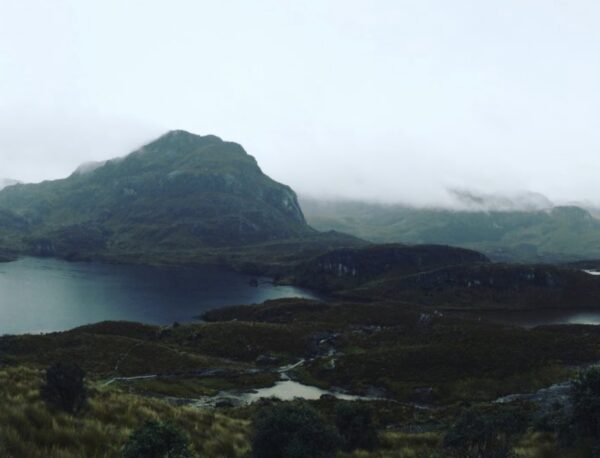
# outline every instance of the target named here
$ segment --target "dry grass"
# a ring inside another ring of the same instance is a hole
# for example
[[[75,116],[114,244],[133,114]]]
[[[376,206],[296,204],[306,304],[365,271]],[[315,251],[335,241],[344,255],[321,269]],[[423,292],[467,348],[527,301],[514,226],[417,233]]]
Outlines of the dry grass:
[[[91,387],[90,399],[87,408],[80,415],[72,416],[48,407],[39,397],[39,387],[42,382],[43,371],[22,366],[0,369],[0,456],[20,458],[78,458],[82,457],[99,458],[118,457],[123,445],[132,431],[149,419],[173,422],[188,433],[193,449],[199,456],[216,457],[241,457],[247,455],[249,448],[248,438],[249,422],[233,419],[220,414],[186,407],[177,407],[159,400],[132,395],[110,388],[106,389]]]
[[[358,450],[352,453],[341,454],[339,458],[420,458],[432,456],[439,456],[435,453],[441,451],[441,447],[443,435],[436,433],[427,433],[413,434],[397,432],[385,432],[380,435],[381,444],[379,449],[371,452]]]
[[[521,440],[515,449],[515,455],[519,458],[584,458],[590,455],[582,450],[564,449],[557,448],[555,438],[553,434],[538,432],[528,432]]]

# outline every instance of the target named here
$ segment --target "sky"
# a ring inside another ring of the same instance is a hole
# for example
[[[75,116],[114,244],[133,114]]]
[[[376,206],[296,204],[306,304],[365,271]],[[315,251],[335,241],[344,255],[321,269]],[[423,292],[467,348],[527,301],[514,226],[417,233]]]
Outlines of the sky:
[[[199,134],[213,134],[241,144],[257,159],[264,172],[303,194],[428,205],[451,205],[455,189],[494,194],[541,193],[556,202],[586,202],[600,206],[600,2],[583,0],[297,0],[169,0],[0,0],[0,176],[32,182],[68,176],[80,163],[124,155],[170,129],[183,129]]]

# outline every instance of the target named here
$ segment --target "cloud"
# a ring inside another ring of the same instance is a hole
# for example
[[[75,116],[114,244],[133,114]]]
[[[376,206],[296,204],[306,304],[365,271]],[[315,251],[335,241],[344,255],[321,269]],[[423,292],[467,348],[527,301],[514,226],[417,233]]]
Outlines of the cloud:
[[[168,4],[159,0],[48,3],[38,0],[25,0],[8,4],[0,17],[0,176],[32,181],[68,176],[80,163],[104,160],[124,154],[170,129],[184,129],[200,134],[213,134],[242,144],[268,174],[303,193],[425,205],[457,205],[457,196],[446,190],[469,189],[486,196],[542,193],[555,203],[587,200],[599,205],[600,94],[597,90],[600,6],[597,2],[510,1],[496,4],[466,0],[378,1],[333,0],[295,4],[270,0],[213,2],[175,1]]]

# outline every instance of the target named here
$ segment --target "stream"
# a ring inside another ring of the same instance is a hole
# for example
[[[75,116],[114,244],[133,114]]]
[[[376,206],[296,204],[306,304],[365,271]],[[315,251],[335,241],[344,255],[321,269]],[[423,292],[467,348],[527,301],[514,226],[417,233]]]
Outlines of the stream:
[[[281,379],[272,386],[256,389],[241,390],[237,389],[222,391],[212,396],[203,396],[196,398],[183,398],[166,396],[162,398],[173,403],[189,405],[200,408],[231,407],[250,405],[262,399],[275,398],[282,401],[288,401],[296,399],[311,400],[317,400],[324,396],[328,396],[343,400],[354,401],[364,400],[365,401],[386,400],[385,398],[376,396],[363,396],[350,394],[340,389],[325,390],[318,387],[301,383],[292,379],[288,373],[305,364],[306,360],[302,359],[298,362],[275,369],[250,369],[237,375],[252,375],[262,372],[278,372]],[[115,382],[125,382],[157,378],[195,377],[202,378],[224,376],[231,373],[229,369],[213,368],[202,371],[186,374],[161,375],[155,374],[126,377],[114,377],[104,382],[101,386],[107,386]]]

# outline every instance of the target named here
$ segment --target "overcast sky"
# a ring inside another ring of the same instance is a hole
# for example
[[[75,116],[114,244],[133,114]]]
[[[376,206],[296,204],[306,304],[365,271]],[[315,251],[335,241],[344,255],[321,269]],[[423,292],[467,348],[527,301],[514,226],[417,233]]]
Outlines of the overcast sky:
[[[600,201],[600,2],[580,0],[438,0],[289,1],[171,0],[0,0],[0,176],[29,181],[66,177],[79,163],[122,155],[169,129],[184,129],[200,134],[211,133],[242,144],[258,161],[266,173],[304,193],[429,204],[448,202],[447,188],[466,188],[486,192],[538,191],[557,201]]]

